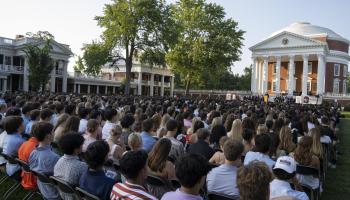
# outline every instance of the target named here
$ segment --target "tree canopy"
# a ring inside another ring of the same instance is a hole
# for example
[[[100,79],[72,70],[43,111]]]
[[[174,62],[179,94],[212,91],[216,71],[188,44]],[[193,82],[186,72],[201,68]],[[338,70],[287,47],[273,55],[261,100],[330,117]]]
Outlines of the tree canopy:
[[[36,33],[27,33],[27,36],[34,40],[25,46],[23,50],[26,55],[28,62],[28,77],[32,90],[39,90],[40,86],[44,91],[45,87],[45,84],[48,82],[50,73],[54,67],[53,62],[50,55],[51,49],[50,43],[54,39],[53,35],[48,32],[44,31],[40,31]],[[44,42],[43,46],[40,45]]]

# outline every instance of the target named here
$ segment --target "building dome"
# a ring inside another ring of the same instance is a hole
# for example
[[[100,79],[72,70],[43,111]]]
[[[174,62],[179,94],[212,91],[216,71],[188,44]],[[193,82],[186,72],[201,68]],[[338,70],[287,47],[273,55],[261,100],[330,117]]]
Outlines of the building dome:
[[[349,43],[349,41],[333,31],[327,28],[322,27],[310,24],[311,23],[305,22],[295,22],[297,23],[293,23],[286,27],[276,32],[275,32],[271,35],[268,37],[272,37],[280,33],[285,31],[289,32],[308,37],[315,37],[323,35],[327,35],[328,38],[334,40],[343,41],[347,43]]]

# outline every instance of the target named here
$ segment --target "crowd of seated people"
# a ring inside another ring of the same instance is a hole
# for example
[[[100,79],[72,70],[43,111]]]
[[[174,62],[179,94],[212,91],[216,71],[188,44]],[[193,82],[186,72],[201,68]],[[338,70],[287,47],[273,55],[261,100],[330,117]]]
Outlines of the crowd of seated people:
[[[212,195],[219,195],[234,199],[252,200],[257,199],[309,199],[313,190],[319,190],[321,195],[324,177],[299,173],[298,167],[308,167],[323,173],[328,167],[336,168],[337,125],[339,121],[339,108],[329,103],[318,105],[304,105],[293,103],[289,99],[266,103],[261,97],[253,96],[227,101],[222,98],[210,98],[115,96],[6,93],[2,95],[2,102],[0,106],[1,122],[0,147],[2,154],[19,159],[28,164],[31,172],[22,170],[21,165],[0,157],[1,170],[9,176],[21,183],[24,190],[38,190],[45,199],[53,200],[60,199],[69,200],[80,199],[78,194],[67,193],[59,188],[54,182],[48,183],[40,181],[35,174],[39,173],[58,178],[74,188],[79,188],[101,199],[160,199],[165,200],[186,199],[210,199]],[[311,187],[311,192],[305,190]],[[158,181],[158,185],[153,182]]]

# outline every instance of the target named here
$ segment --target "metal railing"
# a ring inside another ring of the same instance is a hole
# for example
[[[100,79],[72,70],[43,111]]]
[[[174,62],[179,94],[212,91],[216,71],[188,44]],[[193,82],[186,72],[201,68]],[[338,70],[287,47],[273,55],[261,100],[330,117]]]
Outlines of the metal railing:
[[[23,68],[23,66],[19,66],[9,65],[0,64],[0,70],[1,72],[14,73],[23,73],[24,66]]]

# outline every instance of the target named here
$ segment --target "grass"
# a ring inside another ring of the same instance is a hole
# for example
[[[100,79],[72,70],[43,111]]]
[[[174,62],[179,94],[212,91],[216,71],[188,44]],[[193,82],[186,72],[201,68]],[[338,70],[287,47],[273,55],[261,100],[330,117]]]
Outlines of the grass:
[[[350,199],[350,131],[349,133],[350,127],[350,112],[348,112],[349,116],[345,119],[341,119],[339,130],[338,137],[340,137],[340,144],[338,144],[338,149],[342,154],[338,156],[337,167],[336,169],[328,169],[326,177],[326,183],[324,187],[324,192],[322,195],[322,200],[327,200],[340,199],[338,200],[346,199]]]
[[[341,115],[344,115],[345,118],[350,118],[350,112],[346,111],[342,112],[341,111]]]

